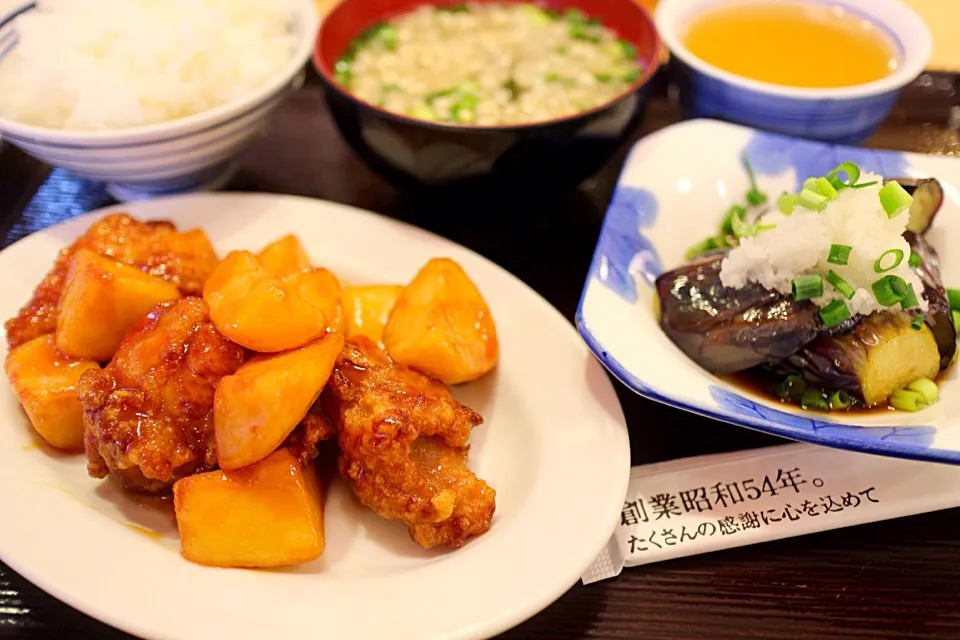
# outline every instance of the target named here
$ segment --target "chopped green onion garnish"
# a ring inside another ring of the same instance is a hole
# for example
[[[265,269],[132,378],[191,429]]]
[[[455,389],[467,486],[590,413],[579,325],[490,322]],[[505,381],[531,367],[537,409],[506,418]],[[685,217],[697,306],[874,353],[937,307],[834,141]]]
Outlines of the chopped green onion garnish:
[[[903,283],[902,279],[895,276],[885,276],[872,284],[872,290],[878,303],[884,306],[892,306],[900,301],[906,288],[904,285],[903,291],[899,292],[895,288],[897,279]]]
[[[822,411],[829,411],[829,405],[827,400],[824,396],[822,391],[818,389],[807,389],[804,393],[801,399],[801,406],[805,409],[810,409],[810,408]]]
[[[731,226],[734,234],[737,238],[751,237],[762,231],[772,229],[776,225],[762,224],[758,221],[748,224],[743,221],[742,215],[734,214],[730,219]]]
[[[786,378],[773,386],[772,391],[776,396],[783,400],[799,401],[802,397],[806,389],[806,383],[803,377],[798,375],[788,375]]]
[[[893,269],[899,266],[903,260],[904,254],[902,250],[895,248],[886,251],[875,261],[874,268],[875,272],[880,273],[884,273]],[[890,259],[887,259],[889,255]]]
[[[907,386],[907,390],[921,394],[926,404],[933,404],[939,400],[939,391],[938,386],[934,381],[927,378],[921,378],[911,383]]]
[[[542,26],[551,23],[555,18],[555,17],[536,5],[530,4],[521,4],[519,7],[520,11],[524,14],[533,25]]]
[[[859,184],[854,185],[850,188],[856,189],[860,189],[878,184],[878,181],[869,181],[871,182],[867,182]]]
[[[838,195],[838,190],[825,178],[821,177],[815,179],[816,187],[817,192],[831,200],[835,199]]]
[[[746,211],[744,207],[735,203],[729,208],[725,214],[720,228],[722,233],[730,234],[734,233],[732,220],[735,216],[742,220],[745,215]]]
[[[438,98],[445,97],[453,94],[457,91],[457,87],[451,87],[445,89],[433,91],[426,94],[425,98],[428,103],[431,104]]]
[[[685,259],[689,260],[703,253],[711,248],[709,245],[709,238],[708,240],[704,240],[692,246],[686,251],[685,255]]]
[[[902,411],[914,412],[918,411],[926,406],[923,395],[917,392],[903,389],[896,391],[890,396],[889,403],[894,409]]]
[[[595,43],[601,40],[600,36],[587,30],[587,23],[573,23],[569,25],[568,32],[572,38]]]
[[[754,172],[747,156],[745,153],[742,157],[742,163],[749,179],[750,187],[746,195],[748,203],[755,206],[762,204],[767,201],[768,196],[759,190],[756,181]]]
[[[889,280],[891,287],[896,295],[902,300],[907,293],[909,287],[904,279],[893,275],[889,275],[885,277]]]
[[[822,320],[827,327],[833,327],[849,318],[851,314],[845,303],[840,300],[833,300],[824,307],[820,309],[820,315]]]
[[[723,235],[711,236],[713,237],[708,238],[708,242],[710,245],[710,249],[715,249],[728,247],[727,237]]]
[[[843,186],[848,187],[855,185],[860,176],[861,171],[858,165],[850,161],[846,161],[839,164],[828,172],[826,178],[836,189],[840,189],[838,183]],[[842,170],[846,175],[846,180],[841,180],[839,174]]]
[[[743,214],[736,210],[730,218],[731,227],[735,236],[739,238],[752,236],[752,225],[749,225],[743,221]]]
[[[849,408],[852,404],[852,398],[845,390],[837,390],[831,394],[828,401],[831,409],[836,410],[843,410]]]
[[[804,189],[798,194],[797,204],[809,210],[821,212],[828,202],[828,198],[810,189]]]
[[[908,259],[908,265],[913,268],[919,267],[922,261],[920,255],[915,252],[911,251],[910,255]]]
[[[915,330],[920,330],[924,325],[924,321],[925,319],[923,313],[919,313],[914,316],[911,322],[911,328]]]
[[[382,21],[372,24],[355,37],[351,43],[354,49],[367,42],[378,35],[380,31],[390,26],[388,23]]]
[[[842,265],[846,265],[850,254],[853,248],[849,245],[833,244],[830,247],[827,261],[832,264]]]
[[[795,194],[784,192],[778,197],[777,204],[778,210],[784,214],[788,215],[792,213],[796,205],[798,196]]]
[[[956,310],[960,310],[960,289],[955,289],[947,288],[946,292],[949,303],[950,308]]]
[[[851,285],[835,272],[833,270],[829,270],[827,274],[826,279],[836,290],[848,300],[854,296],[855,290]]]
[[[636,49],[633,44],[623,39],[618,39],[617,42],[624,57],[631,60],[635,59],[637,57],[637,53]]]
[[[901,308],[905,310],[917,307],[919,306],[919,301],[917,297],[912,284],[906,285],[906,292],[901,295],[900,302]]]
[[[799,275],[793,278],[791,283],[793,296],[798,301],[808,300],[823,295],[823,278],[818,274],[809,274],[805,275]]]
[[[723,248],[728,246],[726,239],[722,234],[717,236],[709,237],[689,248],[685,255],[685,259],[688,260],[698,255],[707,251],[719,248]]]
[[[912,203],[912,197],[900,184],[895,181],[891,181],[884,185],[878,193],[881,205],[889,218],[893,218],[909,208]]]
[[[377,38],[384,47],[385,48],[390,51],[394,51],[397,46],[397,31],[394,26],[387,24],[381,27],[377,33]]]
[[[408,111],[409,115],[415,118],[426,120],[438,120],[439,118],[438,114],[429,106],[421,104],[416,104]]]

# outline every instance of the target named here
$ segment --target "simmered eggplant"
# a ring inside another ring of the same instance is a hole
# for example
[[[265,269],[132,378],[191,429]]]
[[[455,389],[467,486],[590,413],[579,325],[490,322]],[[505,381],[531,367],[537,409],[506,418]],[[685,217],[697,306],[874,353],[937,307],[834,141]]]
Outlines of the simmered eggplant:
[[[756,284],[750,284],[740,289],[725,288],[720,281],[721,262],[726,252],[720,251],[702,255],[688,264],[660,276],[656,283],[661,312],[660,323],[664,331],[685,354],[707,370],[718,373],[733,373],[787,358],[818,336],[822,328],[817,307],[809,302],[799,302]]]
[[[916,270],[924,284],[922,295],[929,305],[925,318],[925,322],[934,335],[940,355],[940,369],[946,368],[953,360],[957,346],[957,332],[951,318],[950,304],[940,274],[939,256],[936,251],[922,236],[908,230],[904,235],[912,250],[921,260]]]
[[[886,312],[865,317],[852,331],[836,337],[821,337],[808,344],[776,367],[780,372],[801,374],[809,381],[828,389],[845,391],[861,398],[868,407],[884,401],[895,391],[920,378],[935,378],[940,370],[940,352],[933,333],[925,324],[916,330],[911,325],[914,314],[906,312]]]
[[[696,255],[687,265],[663,274],[657,281],[661,328],[684,353],[710,372],[728,374],[746,371],[777,374],[774,393],[806,407],[823,410],[847,408],[852,403],[876,406],[915,382],[934,378],[956,358],[958,332],[951,318],[950,302],[940,277],[939,257],[924,237],[943,203],[944,189],[936,179],[894,179],[900,184],[848,196],[848,210],[862,211],[864,228],[839,233],[837,220],[809,219],[809,211],[823,211],[839,195],[836,181],[840,175],[862,175],[854,163],[841,163],[825,176],[808,178],[801,193],[783,193],[776,208],[786,213],[800,207],[807,210],[803,223],[819,240],[805,244],[793,238],[804,230],[779,219],[767,227],[781,232],[761,236],[760,219],[772,210],[771,200],[747,198],[749,205],[733,205],[726,214],[718,234],[694,247],[688,255]],[[830,264],[846,265],[850,251],[875,250],[870,244],[880,238],[903,247],[889,227],[883,228],[875,211],[897,216],[909,201],[909,213],[897,221],[912,252],[908,261],[904,250],[890,249],[871,265],[859,260],[836,272],[819,257],[813,259],[820,246],[830,247]],[[806,265],[818,263],[813,273],[798,273],[792,279],[793,295],[780,294],[742,276],[744,269],[794,275],[801,254]],[[851,304],[834,294],[822,310],[810,300],[820,298],[827,284],[851,301],[858,286],[875,298],[859,298]],[[730,279],[747,284],[738,289],[724,287],[719,274],[725,257],[732,252],[736,255],[727,265],[736,275]],[[927,304],[921,316],[912,289],[894,290],[893,286],[909,279]],[[761,243],[752,250],[738,248],[739,238],[751,236]],[[873,175],[862,186],[873,186],[880,177]],[[921,282],[908,273],[912,267]],[[887,274],[880,281],[874,273]]]
[[[932,246],[920,235],[908,230],[904,235],[913,250],[922,259],[916,269],[924,284],[923,296],[928,304],[928,310],[924,315],[925,326],[918,330],[911,327],[914,314],[904,312],[876,314],[860,320],[852,332],[848,327],[813,341],[775,367],[780,372],[800,374],[809,381],[829,389],[841,389],[859,397],[869,406],[885,401],[892,392],[919,378],[933,378],[952,361],[957,347],[957,334],[950,317],[949,302],[939,276],[939,258]]]
[[[914,233],[923,235],[930,227],[943,202],[944,192],[941,184],[934,178],[921,179],[903,178],[888,178],[884,182],[896,181],[909,193],[914,197],[910,208],[907,229]]]

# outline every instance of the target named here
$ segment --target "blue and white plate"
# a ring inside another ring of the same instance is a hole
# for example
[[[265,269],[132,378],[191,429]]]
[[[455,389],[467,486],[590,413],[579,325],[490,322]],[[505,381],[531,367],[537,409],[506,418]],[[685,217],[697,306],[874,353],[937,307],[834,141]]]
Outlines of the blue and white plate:
[[[852,160],[864,168],[886,176],[937,177],[945,187],[945,201],[927,237],[940,253],[943,279],[947,286],[960,286],[960,159],[831,145],[786,137],[710,120],[690,120],[646,137],[631,150],[609,207],[577,314],[579,332],[602,363],[627,386],[647,398],[708,417],[791,439],[876,454],[960,464],[960,373],[952,366],[943,382],[940,402],[918,413],[884,412],[844,415],[811,414],[754,394],[710,374],[684,355],[660,329],[655,313],[655,277],[684,263],[684,252],[699,239],[713,233],[725,209],[743,198],[749,183],[739,158],[746,153],[762,190],[772,194],[797,190],[805,176],[823,175],[841,161]]]

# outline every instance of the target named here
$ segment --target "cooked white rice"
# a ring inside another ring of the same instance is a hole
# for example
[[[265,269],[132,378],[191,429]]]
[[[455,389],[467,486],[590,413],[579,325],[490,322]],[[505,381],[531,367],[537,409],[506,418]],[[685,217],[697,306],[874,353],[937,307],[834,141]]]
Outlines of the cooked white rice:
[[[288,0],[39,0],[38,7],[18,19],[19,44],[0,63],[0,115],[27,124],[70,130],[99,130],[120,129],[172,120],[205,111],[246,95],[264,84],[290,60],[296,43],[291,27],[292,6]]]
[[[831,269],[857,290],[849,302],[824,280],[824,296],[812,300],[819,306],[824,306],[833,300],[844,300],[852,314],[866,315],[888,309],[877,302],[871,288],[872,284],[884,275],[896,275],[912,285],[919,299],[921,310],[927,310],[927,303],[920,295],[923,289],[922,281],[908,263],[911,250],[903,236],[909,216],[906,212],[891,219],[884,212],[878,196],[883,177],[865,172],[860,178],[861,183],[877,181],[876,185],[859,189],[845,189],[819,213],[798,207],[788,216],[776,210],[764,216],[764,223],[776,224],[775,228],[760,232],[755,236],[742,239],[740,245],[730,251],[721,266],[721,281],[725,286],[739,288],[752,281],[785,294],[791,293],[791,280],[799,274],[818,274],[825,276]],[[894,269],[878,275],[874,267],[878,258],[891,248],[903,251],[903,261]],[[830,264],[827,260],[832,243],[852,246],[847,265]]]

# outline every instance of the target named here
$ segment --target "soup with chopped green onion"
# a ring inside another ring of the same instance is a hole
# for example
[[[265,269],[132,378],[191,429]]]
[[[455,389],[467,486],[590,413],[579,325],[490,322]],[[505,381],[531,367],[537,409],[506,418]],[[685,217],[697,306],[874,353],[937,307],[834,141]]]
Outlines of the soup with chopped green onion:
[[[604,104],[626,91],[641,75],[642,67],[634,47],[600,22],[572,8],[558,14],[532,3],[466,3],[444,7],[424,6],[368,28],[355,39],[335,65],[336,82],[359,98],[393,112],[424,120],[489,126],[538,122],[569,116]]]

